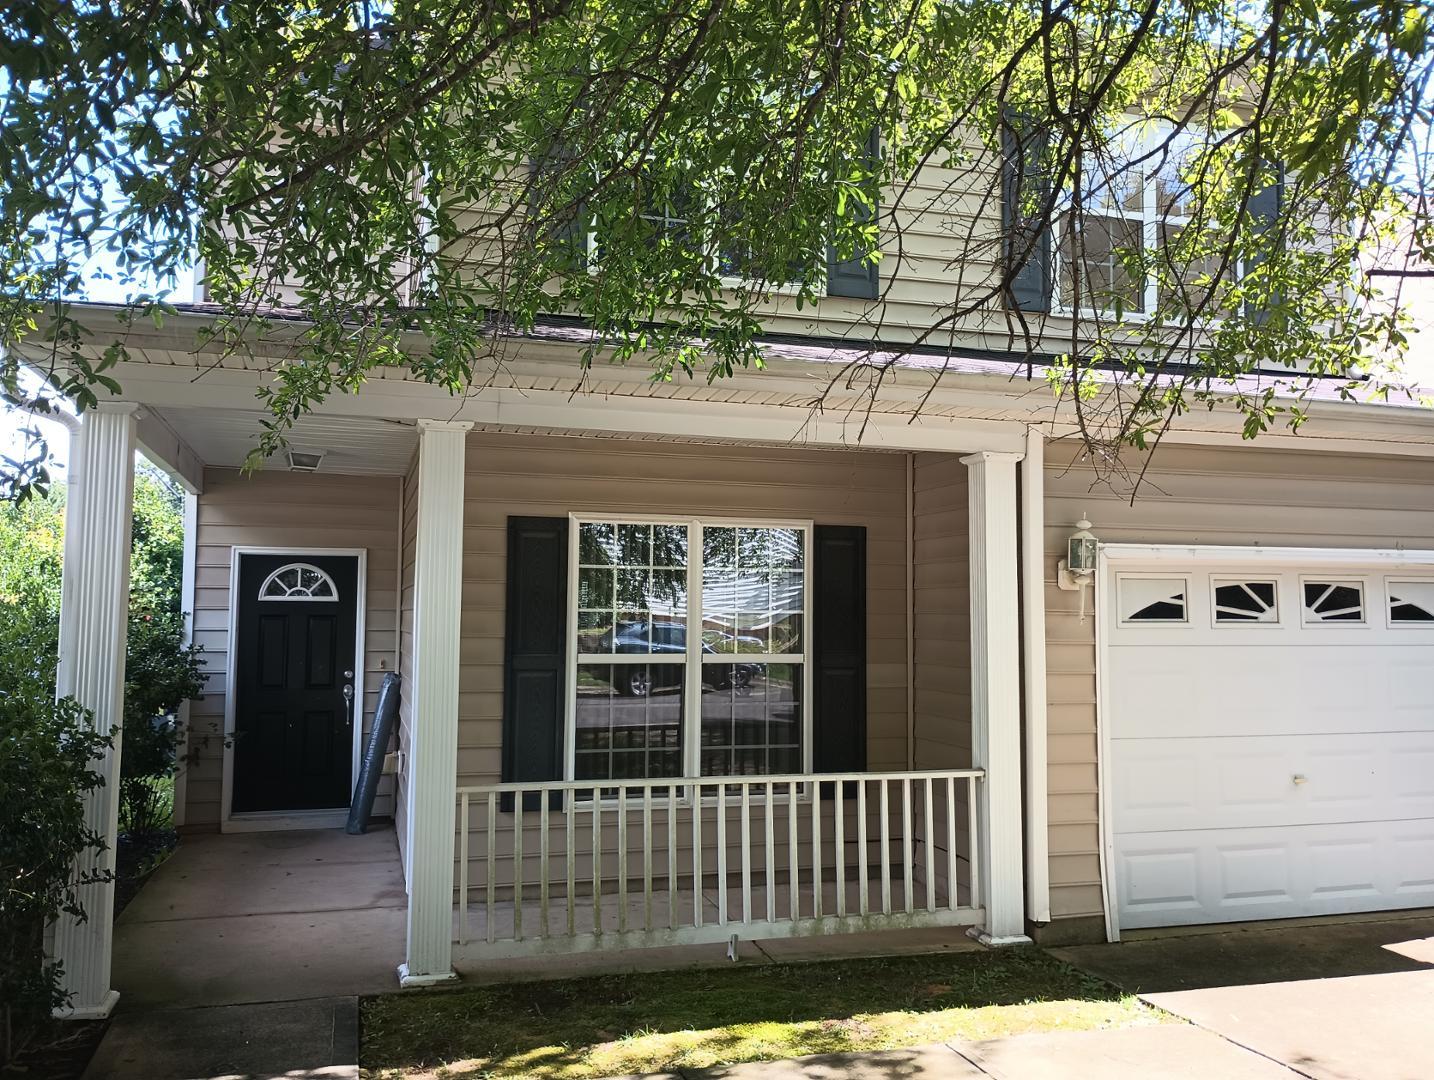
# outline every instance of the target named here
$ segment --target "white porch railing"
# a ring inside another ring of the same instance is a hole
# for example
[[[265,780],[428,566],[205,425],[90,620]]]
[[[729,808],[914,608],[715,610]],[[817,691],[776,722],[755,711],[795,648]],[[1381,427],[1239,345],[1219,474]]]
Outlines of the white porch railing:
[[[927,771],[625,781],[603,785],[588,781],[478,785],[458,788],[456,952],[470,961],[536,953],[554,953],[982,922],[976,828],[982,770]]]

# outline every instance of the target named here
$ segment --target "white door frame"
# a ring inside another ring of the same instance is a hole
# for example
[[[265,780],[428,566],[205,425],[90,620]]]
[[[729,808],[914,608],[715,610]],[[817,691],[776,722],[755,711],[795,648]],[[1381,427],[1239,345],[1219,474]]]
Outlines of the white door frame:
[[[355,708],[351,754],[351,785],[357,782],[362,746],[366,668],[364,652],[367,597],[367,548],[344,548],[241,545],[231,547],[227,651],[225,686],[223,755],[220,832],[271,831],[339,827],[347,821],[348,808],[304,811],[270,811],[233,814],[232,810],[235,716],[237,680],[237,657],[238,617],[240,601],[239,576],[241,556],[250,555],[334,556],[357,558],[354,674]]]
[[[1434,566],[1434,549],[1333,548],[1183,544],[1102,543],[1099,548],[1095,594],[1095,611],[1098,819],[1101,884],[1107,941],[1120,941],[1119,915],[1115,901],[1113,813],[1106,768],[1111,752],[1107,715],[1109,643],[1105,627],[1117,569],[1124,564],[1239,565],[1292,565],[1318,567],[1382,567],[1394,570]]]

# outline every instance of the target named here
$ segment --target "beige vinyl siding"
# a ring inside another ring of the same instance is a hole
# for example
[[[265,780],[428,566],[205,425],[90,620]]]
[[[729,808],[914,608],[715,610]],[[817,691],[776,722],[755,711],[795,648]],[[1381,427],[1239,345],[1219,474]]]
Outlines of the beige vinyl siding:
[[[817,524],[863,525],[868,531],[868,768],[875,771],[906,767],[906,455],[824,450],[646,443],[612,440],[475,433],[469,436],[465,497],[465,538],[458,747],[458,784],[494,783],[500,776],[506,577],[507,519],[511,516],[564,516],[572,512],[620,516],[625,514],[813,520]],[[501,815],[500,856],[511,849],[511,816]],[[496,880],[511,882],[511,860],[502,857]],[[638,814],[634,811],[629,846],[638,844]],[[483,810],[475,805],[472,821],[476,828],[483,821]],[[472,882],[482,881],[483,867],[475,862]],[[810,814],[803,812],[801,829],[810,829]],[[616,846],[615,834],[604,837],[605,848]],[[536,813],[529,813],[528,832],[536,828]],[[709,820],[706,845],[715,833]]]
[[[401,749],[410,746],[415,716],[416,689],[414,675],[414,613],[418,488],[417,458],[401,482],[402,513],[400,529],[399,672],[403,680],[397,729],[397,744]],[[408,793],[410,761],[406,753],[396,780],[394,806],[395,829],[406,881],[409,876],[409,857],[407,847],[407,829]]]
[[[967,471],[957,455],[926,453],[914,455],[913,510],[914,559],[915,733],[914,765],[918,768],[965,768],[971,765],[971,721],[968,502]]]
[[[1064,556],[1066,539],[1083,513],[1093,522],[1093,532],[1104,542],[1177,543],[1232,545],[1392,548],[1434,548],[1434,478],[1426,461],[1269,449],[1256,444],[1231,449],[1159,447],[1133,507],[1128,496],[1102,488],[1088,463],[1062,458],[1059,445],[1053,445],[1046,475],[1046,548],[1050,849],[1053,917],[1093,916],[1102,912],[1098,850],[1095,631],[1092,599],[1088,595],[1086,622],[1078,620],[1079,594],[1055,588],[1056,562]],[[1142,462],[1130,458],[1132,476]]]
[[[239,546],[304,549],[315,548],[364,548],[367,552],[363,713],[365,732],[369,729],[382,675],[392,667],[395,647],[395,585],[397,570],[397,478],[261,472],[247,477],[235,469],[207,468],[204,492],[197,499],[196,571],[194,641],[204,648],[205,695],[191,704],[191,751],[197,754],[187,782],[186,827],[214,827],[220,822],[224,719],[229,639],[232,547]],[[385,776],[380,785],[374,814],[393,814],[393,781]]]
[[[939,310],[980,297],[998,279],[1001,219],[996,156],[972,144],[970,161],[953,168],[933,162],[925,165],[908,185],[883,191],[881,225],[880,301],[825,296],[799,309],[794,298],[777,292],[754,311],[768,332],[868,340],[877,326],[882,340],[909,341],[931,328]],[[488,205],[468,205],[455,212],[460,232],[468,234],[446,247],[444,255],[474,275],[491,277],[503,253],[525,241],[526,217],[504,213],[508,200],[528,179],[515,176],[513,185],[499,187]],[[968,345],[1007,349],[1013,326],[998,301],[954,327]]]

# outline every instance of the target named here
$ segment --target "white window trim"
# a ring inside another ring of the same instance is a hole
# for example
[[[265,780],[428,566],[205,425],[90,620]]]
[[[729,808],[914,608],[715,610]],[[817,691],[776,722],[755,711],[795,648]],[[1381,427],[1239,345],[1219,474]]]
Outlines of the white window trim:
[[[800,664],[802,668],[801,773],[811,774],[813,758],[813,656],[812,617],[814,521],[801,519],[755,519],[751,518],[624,515],[595,512],[570,512],[567,561],[566,648],[563,750],[564,781],[575,782],[577,678],[579,664],[650,663],[650,654],[583,654],[589,658],[580,662],[577,647],[580,525],[587,523],[622,525],[685,525],[688,529],[687,602],[687,654],[683,663],[684,673],[708,664],[741,662],[741,657],[751,657],[751,662]],[[691,555],[702,552],[704,528],[778,528],[803,530],[803,652],[799,654],[713,654],[710,658],[702,652],[702,560]],[[700,747],[702,680],[684,678],[682,746],[683,776],[673,778],[682,789],[680,803],[691,803],[691,781],[701,780],[715,787],[702,798],[716,802],[715,783],[724,778],[700,775]],[[621,787],[621,781],[594,781],[594,787]],[[616,804],[616,798],[599,800],[600,805]],[[807,785],[802,799],[810,799],[812,785]],[[760,780],[759,775],[732,779]]]
[[[1160,214],[1157,176],[1150,168],[1159,159],[1153,159],[1142,166],[1147,169],[1142,185],[1142,210],[1133,212],[1122,207],[1103,210],[1092,208],[1086,211],[1086,217],[1104,217],[1141,223],[1143,249],[1147,254],[1160,250],[1160,226],[1168,225],[1186,228],[1194,219],[1187,215]],[[1114,308],[1064,304],[1061,299],[1063,267],[1061,251],[1062,230],[1070,224],[1072,206],[1056,217],[1051,237],[1050,313],[1052,317],[1095,320],[1116,318]],[[1142,293],[1142,310],[1125,310],[1120,317],[1123,323],[1142,324],[1150,321],[1159,304],[1159,289],[1154,280],[1148,279]],[[1132,149],[1134,157],[1143,158],[1154,147],[1168,138],[1175,126],[1165,121],[1151,121]],[[1203,314],[1200,319],[1201,324],[1213,327],[1224,321],[1218,314]],[[1237,279],[1244,275],[1242,260],[1237,260],[1229,271]],[[1056,205],[1072,203],[1069,190],[1064,190]],[[1186,124],[1184,130],[1197,133],[1205,131],[1201,126]]]
[[[1395,620],[1393,616],[1393,595],[1398,586],[1405,584],[1417,584],[1434,585],[1434,578],[1417,576],[1402,576],[1398,577],[1386,577],[1383,582],[1383,602],[1385,622],[1388,628],[1397,632],[1416,631],[1421,630],[1428,631],[1434,628],[1434,623],[1415,620]],[[1368,597],[1366,597],[1366,607],[1368,604]],[[1410,604],[1415,601],[1405,601]]]
[[[1369,628],[1372,624],[1370,616],[1371,593],[1370,580],[1363,576],[1343,576],[1336,574],[1300,574],[1298,580],[1298,596],[1301,624],[1307,628],[1337,628],[1354,629]],[[1306,587],[1311,584],[1327,584],[1332,586],[1351,585],[1358,588],[1360,595],[1360,619],[1322,619],[1312,613],[1305,596]],[[1382,589],[1382,600],[1387,608],[1387,589]]]

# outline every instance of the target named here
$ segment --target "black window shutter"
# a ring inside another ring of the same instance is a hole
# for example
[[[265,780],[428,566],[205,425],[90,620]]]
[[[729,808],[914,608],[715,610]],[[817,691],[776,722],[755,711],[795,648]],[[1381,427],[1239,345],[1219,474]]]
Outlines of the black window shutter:
[[[1253,233],[1262,234],[1276,227],[1282,208],[1284,193],[1284,166],[1277,166],[1275,181],[1250,195],[1247,207]],[[1256,324],[1262,324],[1269,318],[1269,312],[1248,301],[1245,306],[1246,317]],[[1256,255],[1247,260],[1246,271],[1265,261],[1263,255]],[[1277,293],[1272,293],[1270,299],[1271,306],[1275,306],[1282,302],[1282,297]]]
[[[813,759],[815,772],[863,771],[866,767],[866,640],[867,636],[866,531],[864,527],[817,525],[814,531],[812,650],[814,667],[813,734]]]
[[[1007,269],[1014,271],[1010,283],[1011,299],[1017,309],[1036,312],[1047,312],[1051,309],[1052,286],[1051,226],[1044,218],[1044,208],[1050,204],[1050,181],[1045,168],[1048,144],[1047,132],[1038,129],[1026,118],[1008,114],[1002,119],[1002,223],[1003,255]],[[1029,217],[1023,207],[1039,206],[1043,213],[1037,217]]]
[[[509,517],[508,523],[502,772],[502,782],[561,780],[563,774],[562,757],[565,704],[568,518]],[[538,797],[525,795],[524,809],[537,809]],[[512,810],[512,798],[506,798],[502,809]],[[554,797],[553,805],[561,805],[561,798]]]
[[[879,293],[879,280],[878,263],[864,258],[867,252],[855,252],[853,259],[839,260],[834,246],[829,245],[827,261],[827,295],[867,299],[876,299]],[[880,135],[874,128],[869,135],[866,150],[867,159],[874,167],[880,160]],[[860,221],[870,221],[874,215],[879,217],[879,205],[869,209],[861,208]]]

